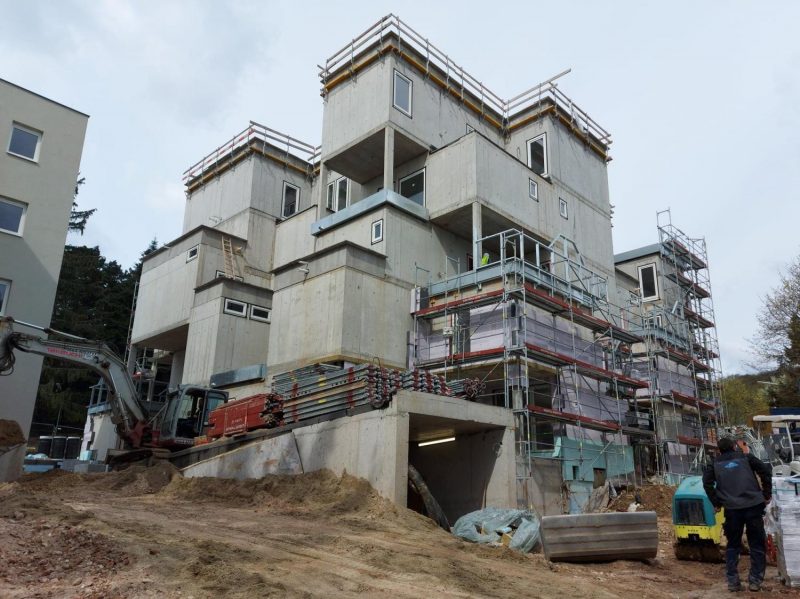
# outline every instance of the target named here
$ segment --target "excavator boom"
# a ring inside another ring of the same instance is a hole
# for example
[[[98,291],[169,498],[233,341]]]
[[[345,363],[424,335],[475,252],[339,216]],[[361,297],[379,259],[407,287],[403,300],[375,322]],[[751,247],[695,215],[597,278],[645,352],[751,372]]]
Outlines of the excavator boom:
[[[15,357],[15,350],[82,365],[94,371],[103,378],[108,389],[108,401],[112,408],[113,420],[117,426],[118,432],[134,448],[140,448],[147,424],[146,412],[139,403],[136,388],[122,361],[104,343],[90,340],[72,335],[5,317],[0,320],[0,375],[8,375],[13,372]],[[45,337],[14,331],[14,323],[40,331],[50,336]]]

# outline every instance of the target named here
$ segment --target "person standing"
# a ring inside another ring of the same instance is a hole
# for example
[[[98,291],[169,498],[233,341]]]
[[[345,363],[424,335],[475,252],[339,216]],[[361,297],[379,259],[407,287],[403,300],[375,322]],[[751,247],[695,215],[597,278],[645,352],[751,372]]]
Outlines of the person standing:
[[[719,454],[713,462],[705,468],[703,475],[704,490],[717,511],[725,507],[725,521],[723,527],[727,539],[726,560],[726,575],[729,591],[735,592],[742,590],[738,569],[743,533],[746,528],[750,554],[749,591],[760,592],[766,567],[766,536],[763,520],[766,503],[771,499],[772,479],[772,466],[756,458],[750,453],[745,454],[737,450],[736,442],[730,437],[721,437],[718,442]]]

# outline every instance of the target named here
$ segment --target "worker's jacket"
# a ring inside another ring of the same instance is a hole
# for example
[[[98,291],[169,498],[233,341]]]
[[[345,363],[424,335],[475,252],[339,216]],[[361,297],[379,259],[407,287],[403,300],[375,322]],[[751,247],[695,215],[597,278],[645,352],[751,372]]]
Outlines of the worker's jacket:
[[[765,463],[751,455],[735,451],[730,451],[721,454],[705,470],[703,476],[703,483],[704,489],[710,500],[715,507],[724,507],[728,509],[743,509],[753,507],[764,503],[771,494],[771,465]],[[761,487],[756,478],[756,473],[761,480]]]

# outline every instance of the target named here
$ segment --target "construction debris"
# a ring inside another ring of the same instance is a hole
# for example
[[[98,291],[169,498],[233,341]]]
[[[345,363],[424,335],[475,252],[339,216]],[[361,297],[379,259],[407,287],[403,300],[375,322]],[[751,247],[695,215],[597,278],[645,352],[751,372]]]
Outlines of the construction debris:
[[[457,520],[452,530],[454,535],[468,541],[485,544],[500,543],[523,553],[529,553],[539,546],[540,539],[539,532],[540,522],[538,516],[533,512],[527,510],[492,508],[485,508],[466,514]]]

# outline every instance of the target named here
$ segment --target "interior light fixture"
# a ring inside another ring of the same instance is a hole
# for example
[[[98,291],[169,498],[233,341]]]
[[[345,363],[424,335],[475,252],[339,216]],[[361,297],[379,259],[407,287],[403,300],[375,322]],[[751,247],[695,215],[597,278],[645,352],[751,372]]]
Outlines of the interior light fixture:
[[[455,436],[435,440],[427,441],[418,443],[418,447],[421,447],[430,445],[443,443],[455,441]]]

